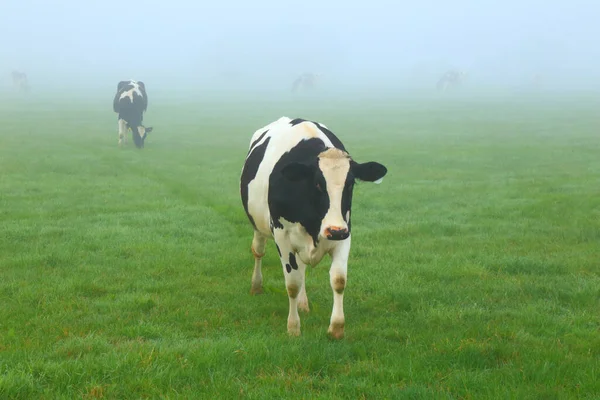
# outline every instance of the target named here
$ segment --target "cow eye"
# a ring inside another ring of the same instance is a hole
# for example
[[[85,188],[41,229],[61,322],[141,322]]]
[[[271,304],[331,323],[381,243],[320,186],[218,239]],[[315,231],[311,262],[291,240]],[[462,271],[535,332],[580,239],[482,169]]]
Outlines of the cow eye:
[[[316,187],[318,191],[322,192],[322,188],[320,184],[318,183],[316,183]]]

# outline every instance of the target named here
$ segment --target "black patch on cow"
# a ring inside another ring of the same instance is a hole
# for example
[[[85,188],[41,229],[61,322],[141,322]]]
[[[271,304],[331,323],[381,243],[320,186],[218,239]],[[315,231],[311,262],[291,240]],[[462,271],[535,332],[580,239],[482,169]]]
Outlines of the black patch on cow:
[[[276,243],[275,246],[276,244],[276,248],[278,252],[280,259],[282,255],[280,248]]]
[[[254,228],[257,229],[254,221],[248,210],[248,185],[255,178],[260,165],[264,157],[264,155],[270,139],[270,136],[260,145],[255,147],[255,149],[247,156],[242,172],[240,182],[240,190],[243,206],[248,217]]]
[[[351,169],[355,177],[363,181],[373,182],[379,179],[384,177],[387,173],[387,168],[383,165],[379,163],[375,162],[356,163],[355,161],[351,161]]]
[[[289,122],[292,127],[299,124],[303,122],[306,122],[307,120],[300,118],[295,118]]]
[[[346,151],[345,147],[341,141],[335,134],[325,127],[314,121],[311,121],[300,118],[296,118],[292,120],[291,119],[290,124],[292,127],[301,123],[306,122],[310,122],[317,126],[319,130],[324,133],[329,140],[330,140],[334,147],[344,151]]]
[[[346,219],[347,214],[349,211],[351,212],[352,204],[353,190],[355,179],[352,173],[352,169],[347,176],[342,196],[341,212],[343,218],[347,224],[348,228],[348,232],[351,232],[351,222],[352,212],[350,214],[350,218]]]
[[[295,270],[299,269],[298,268],[298,265],[294,253],[290,252],[289,255],[289,259],[291,267]]]
[[[125,91],[125,88],[130,87],[128,88],[133,88],[133,85],[131,85],[131,81],[120,81],[118,84],[117,89],[117,93]]]
[[[265,136],[268,131],[268,129],[260,135],[256,140],[252,142],[249,150],[247,154],[251,154],[250,153],[253,149],[256,144],[260,142],[261,139]]]
[[[291,268],[290,264],[286,264],[286,271],[289,273],[291,273],[292,268]]]
[[[269,185],[268,202],[274,226],[283,229],[283,225],[278,221],[282,217],[293,223],[300,223],[311,237],[316,247],[321,223],[329,208],[329,200],[325,180],[318,166],[318,154],[327,149],[324,143],[320,138],[311,138],[300,142],[293,148],[282,156],[275,165],[269,177]],[[310,178],[291,181],[282,174],[282,170],[290,163],[300,163],[310,168],[313,173]]]
[[[281,229],[285,228],[283,226],[278,219],[273,219],[271,216],[272,230],[272,234],[274,229],[274,228]]]
[[[314,123],[327,137],[331,142],[333,146],[341,150],[346,151],[346,149],[342,142],[338,139],[336,135],[328,129],[318,123]]]

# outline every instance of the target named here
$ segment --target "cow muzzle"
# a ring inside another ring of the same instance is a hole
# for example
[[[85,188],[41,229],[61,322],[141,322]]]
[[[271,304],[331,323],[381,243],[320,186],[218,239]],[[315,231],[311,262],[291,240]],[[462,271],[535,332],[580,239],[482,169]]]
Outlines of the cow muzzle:
[[[328,227],[324,230],[325,235],[328,240],[333,240],[335,241],[347,239],[349,236],[349,232],[348,228],[332,226]]]

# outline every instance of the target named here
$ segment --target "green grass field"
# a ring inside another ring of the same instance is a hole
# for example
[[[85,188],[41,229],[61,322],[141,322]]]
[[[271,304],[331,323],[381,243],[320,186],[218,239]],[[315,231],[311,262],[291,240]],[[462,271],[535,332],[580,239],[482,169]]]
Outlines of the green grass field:
[[[552,399],[600,399],[600,101],[596,99],[420,99],[343,100],[317,103],[285,101],[199,102],[153,97],[144,121],[155,128],[143,150],[117,147],[117,126],[110,93],[100,101],[21,101],[0,103],[0,399],[145,398]],[[282,271],[273,242],[269,242],[264,264],[265,295],[249,295],[253,259],[250,249],[252,230],[240,203],[238,181],[252,132],[283,115],[321,121],[335,132],[358,161],[379,161],[390,169],[382,185],[357,184],[353,209],[353,240],[345,298],[346,338],[334,342],[326,336],[332,304],[327,259],[306,274],[311,313],[301,314],[302,336],[294,339],[286,334],[288,303]]]

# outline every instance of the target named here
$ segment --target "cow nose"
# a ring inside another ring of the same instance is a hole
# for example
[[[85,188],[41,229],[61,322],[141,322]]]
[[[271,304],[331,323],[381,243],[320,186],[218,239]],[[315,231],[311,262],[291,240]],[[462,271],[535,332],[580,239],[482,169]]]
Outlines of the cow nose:
[[[325,229],[325,234],[328,240],[343,240],[349,237],[349,232],[347,228],[339,227],[332,226]]]

